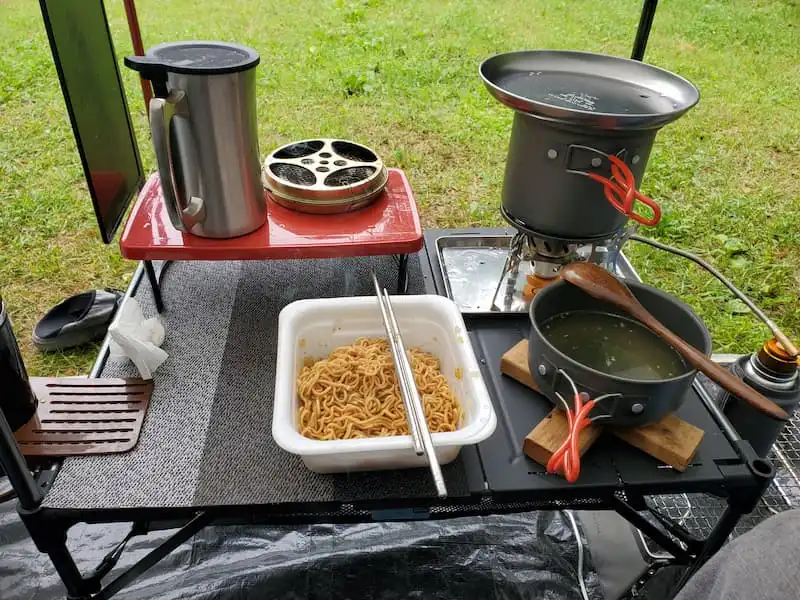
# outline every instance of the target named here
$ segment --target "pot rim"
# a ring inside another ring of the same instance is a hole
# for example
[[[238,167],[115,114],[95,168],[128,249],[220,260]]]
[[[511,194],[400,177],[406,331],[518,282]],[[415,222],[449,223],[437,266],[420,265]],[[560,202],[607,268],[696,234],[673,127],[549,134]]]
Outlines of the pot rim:
[[[556,348],[544,335],[534,317],[534,312],[537,302],[541,302],[540,298],[545,297],[549,290],[556,289],[560,286],[572,285],[562,279],[547,286],[537,293],[530,305],[528,311],[529,321],[543,343],[560,358],[571,362],[590,373],[605,377],[611,381],[626,384],[649,385],[657,385],[681,381],[697,374],[698,370],[692,366],[681,356],[681,360],[689,366],[689,370],[679,375],[670,378],[660,379],[637,379],[613,375],[590,367],[580,362]],[[712,343],[709,331],[704,323],[687,304],[675,297],[655,287],[631,280],[625,280],[625,284],[629,286],[633,292],[636,288],[645,289],[668,300],[683,309],[684,313],[697,324],[703,336],[705,348],[697,348],[707,356],[711,354]],[[623,315],[624,317],[637,322],[634,318],[628,315]]]

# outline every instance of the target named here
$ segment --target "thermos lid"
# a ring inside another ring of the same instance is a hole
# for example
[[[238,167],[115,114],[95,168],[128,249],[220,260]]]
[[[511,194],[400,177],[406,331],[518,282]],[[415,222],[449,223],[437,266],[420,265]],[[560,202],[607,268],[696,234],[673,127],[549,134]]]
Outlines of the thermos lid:
[[[144,56],[127,56],[124,60],[126,66],[142,73],[142,76],[148,79],[164,79],[168,72],[184,74],[201,75],[227,74],[243,71],[256,66],[260,60],[258,52],[251,48],[236,44],[211,41],[184,41],[157,45],[149,49]]]

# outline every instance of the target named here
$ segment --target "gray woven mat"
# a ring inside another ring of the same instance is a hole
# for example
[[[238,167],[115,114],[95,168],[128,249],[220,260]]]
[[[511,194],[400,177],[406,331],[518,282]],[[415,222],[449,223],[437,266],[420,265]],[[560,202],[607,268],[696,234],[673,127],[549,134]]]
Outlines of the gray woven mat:
[[[171,355],[156,373],[154,394],[138,446],[128,455],[67,459],[44,505],[56,508],[90,508],[224,505],[246,503],[317,502],[436,495],[426,469],[345,475],[317,475],[307,470],[299,458],[280,450],[271,438],[271,426],[278,315],[282,307],[295,299],[371,294],[369,271],[374,269],[383,284],[394,290],[398,265],[392,256],[321,261],[189,262],[173,264],[167,273],[163,291],[167,308],[163,316],[167,333],[164,349]],[[460,459],[444,469],[450,495],[466,495],[467,485]],[[423,293],[422,278],[417,257],[409,258],[410,293]],[[136,297],[147,314],[155,314],[148,285],[144,280]],[[108,363],[103,376],[135,376],[130,364]]]
[[[169,356],[154,375],[154,391],[138,444],[131,453],[66,459],[59,474],[45,500],[45,506],[64,508],[92,508],[152,506],[184,506],[192,504],[219,372],[241,267],[239,263],[221,262],[217,263],[177,263],[170,266],[164,281],[163,294],[169,308],[162,316],[167,334],[163,347]],[[109,360],[102,374],[109,377],[133,377],[139,374],[128,360]],[[147,317],[156,313],[148,283],[143,279],[136,297]]]

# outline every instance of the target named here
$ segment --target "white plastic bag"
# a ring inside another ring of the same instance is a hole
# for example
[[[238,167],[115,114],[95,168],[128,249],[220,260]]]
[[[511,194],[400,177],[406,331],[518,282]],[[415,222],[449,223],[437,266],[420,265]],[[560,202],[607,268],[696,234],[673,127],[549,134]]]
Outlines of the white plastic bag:
[[[169,355],[159,347],[163,343],[165,336],[165,329],[158,318],[145,319],[140,306],[134,298],[128,298],[121,308],[117,317],[109,328],[110,340],[110,353],[112,357],[124,356],[129,358],[137,368],[142,378],[147,380],[152,379],[153,374]]]

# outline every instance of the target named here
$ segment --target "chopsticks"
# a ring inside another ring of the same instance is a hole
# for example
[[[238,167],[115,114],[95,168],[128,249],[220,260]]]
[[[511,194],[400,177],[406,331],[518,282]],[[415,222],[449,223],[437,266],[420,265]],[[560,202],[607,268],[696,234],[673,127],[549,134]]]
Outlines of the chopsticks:
[[[382,289],[373,271],[372,278],[381,313],[385,331],[392,352],[395,368],[415,451],[417,455],[425,454],[428,461],[435,486],[439,497],[443,498],[447,497],[447,492],[440,466],[435,453],[432,438],[425,418],[423,405],[414,380],[413,373],[392,306],[389,295],[385,288]]]

